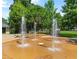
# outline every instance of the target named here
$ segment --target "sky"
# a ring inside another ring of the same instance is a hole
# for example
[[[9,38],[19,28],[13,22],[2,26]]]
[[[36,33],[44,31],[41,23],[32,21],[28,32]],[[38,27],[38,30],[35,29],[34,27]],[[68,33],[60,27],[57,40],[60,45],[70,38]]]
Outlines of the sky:
[[[9,17],[9,12],[10,12],[9,8],[12,3],[13,5],[13,0],[3,0],[2,5],[2,17],[6,19]],[[55,7],[57,8],[57,12],[59,12],[61,13],[62,16],[63,14],[61,11],[62,7],[65,3],[64,4],[64,0],[54,0]],[[46,0],[31,0],[31,3],[42,6],[44,6],[44,4],[48,1]]]

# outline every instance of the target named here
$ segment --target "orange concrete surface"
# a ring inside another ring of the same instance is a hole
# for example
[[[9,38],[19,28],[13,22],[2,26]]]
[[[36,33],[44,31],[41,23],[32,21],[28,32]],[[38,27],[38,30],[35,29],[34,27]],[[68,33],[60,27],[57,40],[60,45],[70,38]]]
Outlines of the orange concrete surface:
[[[31,36],[30,38],[30,35],[27,39],[27,40],[24,41],[26,42],[30,45],[29,46],[25,48],[21,48],[17,46],[21,43],[17,43],[21,41],[20,40],[16,40],[17,38],[10,40],[9,36],[8,39],[7,37],[5,42],[5,40],[4,38],[3,44],[3,48],[2,46],[3,50],[3,59],[77,59],[76,55],[77,57],[76,53],[77,55],[77,46],[68,42],[67,41],[68,38],[60,37],[58,37],[58,40],[62,43],[55,44],[57,43],[54,44],[56,48],[57,47],[61,50],[59,51],[55,51],[53,52],[48,50],[47,48],[51,47],[53,45],[52,41],[52,37],[47,35],[43,35],[39,34],[41,35],[37,35],[36,39],[38,39],[36,41],[32,41],[32,39],[35,37]],[[38,43],[45,43],[43,45],[39,45]]]

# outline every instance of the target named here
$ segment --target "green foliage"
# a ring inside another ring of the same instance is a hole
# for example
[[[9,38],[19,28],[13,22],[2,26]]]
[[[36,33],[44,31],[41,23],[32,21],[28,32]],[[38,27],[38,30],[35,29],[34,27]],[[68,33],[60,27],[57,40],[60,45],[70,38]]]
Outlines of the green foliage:
[[[28,7],[30,2],[32,1],[30,0],[20,0],[22,4],[26,7]]]
[[[19,31],[17,30],[20,30],[21,17],[24,16],[25,16],[25,20],[27,21],[27,27],[28,29],[26,30],[30,30],[33,29],[34,22],[37,22],[37,28],[38,30],[41,29],[43,21],[41,21],[45,19],[42,18],[44,17],[44,13],[42,12],[44,12],[44,8],[37,5],[32,4],[31,5],[30,0],[26,1],[28,0],[14,0],[14,2],[12,6],[11,4],[10,11],[11,9],[9,16],[10,14],[9,21],[10,26],[11,30],[11,33],[18,33]]]
[[[77,0],[65,0],[65,2],[66,4],[62,7],[63,9],[62,13],[63,11],[65,14],[62,20],[62,25],[63,25],[61,29],[64,30],[70,30],[75,29],[73,28],[77,26]]]
[[[34,22],[38,23],[37,24],[37,30],[40,30],[42,27],[42,22],[44,19],[43,20],[44,15],[43,11],[44,13],[44,8],[37,5],[31,4],[30,4],[28,9],[29,9],[30,12],[26,15],[27,20],[27,24],[28,28],[31,27],[32,30],[33,28]],[[28,30],[29,30],[30,29],[28,29]]]
[[[61,30],[62,24],[62,17],[60,13],[56,13],[56,16],[55,17],[57,21],[58,25],[58,26]]]
[[[70,38],[74,37],[73,38],[75,37],[76,38],[77,36],[77,32],[75,31],[60,31],[59,35],[63,37],[72,37]]]
[[[47,33],[49,29],[49,33],[51,34],[52,30],[51,32],[52,24],[52,19],[56,19],[59,27],[63,26],[61,25],[61,21],[62,17],[61,14],[56,12],[57,10],[54,5],[54,1],[52,0],[48,0],[48,1],[45,5],[45,17],[44,15],[45,19],[44,22],[46,23],[43,23],[45,28],[47,28],[44,30],[48,29],[47,31]]]
[[[14,3],[10,9],[12,12],[10,12],[10,15],[13,16],[15,15],[15,18],[19,16],[21,17],[22,16],[28,13],[28,9],[24,8],[26,7],[22,5],[20,1],[19,1],[15,3]]]
[[[22,5],[20,1],[18,1],[14,3],[10,8],[11,12],[10,10],[9,16],[10,14],[9,21],[10,27],[12,32],[10,33],[18,33],[18,31],[20,27],[21,17],[29,12],[30,11],[26,8],[24,8],[26,7]]]
[[[21,17],[24,16],[25,16],[25,18],[27,26],[27,31],[29,31],[33,29],[34,22],[38,23],[37,24],[37,30],[41,30],[42,31],[43,30],[44,32],[44,30],[50,33],[51,31],[52,20],[53,18],[60,19],[61,18],[59,13],[56,13],[56,10],[54,6],[54,2],[52,0],[48,0],[48,1],[45,5],[45,7],[43,7],[36,5],[30,3],[30,0],[14,0],[14,2],[12,6],[11,4],[10,11],[11,9],[9,16],[10,14],[9,21],[11,32],[12,33],[18,33],[20,29]]]

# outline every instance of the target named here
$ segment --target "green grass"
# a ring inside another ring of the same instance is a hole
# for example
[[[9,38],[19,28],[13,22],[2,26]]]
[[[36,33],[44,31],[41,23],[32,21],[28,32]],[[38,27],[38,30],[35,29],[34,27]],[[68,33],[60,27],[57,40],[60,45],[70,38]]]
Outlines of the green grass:
[[[77,32],[75,31],[60,31],[59,34],[60,36],[65,37],[69,37],[74,38],[72,37],[77,37]]]

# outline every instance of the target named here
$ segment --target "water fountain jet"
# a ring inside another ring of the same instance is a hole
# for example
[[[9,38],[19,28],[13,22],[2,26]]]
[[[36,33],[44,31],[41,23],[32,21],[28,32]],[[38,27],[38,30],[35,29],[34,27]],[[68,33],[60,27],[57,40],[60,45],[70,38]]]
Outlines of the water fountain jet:
[[[27,39],[25,35],[26,35],[26,23],[24,17],[25,16],[22,16],[21,25],[21,44],[17,45],[22,48],[27,47],[30,45],[27,43],[25,43],[26,38]]]
[[[59,51],[62,50],[54,45],[57,43],[62,43],[57,39],[58,29],[57,21],[58,20],[54,19],[52,21],[52,36],[53,38],[52,43],[52,47],[48,48],[50,50],[56,52],[54,51]]]
[[[36,28],[37,24],[38,23],[34,22],[34,39],[31,40],[33,41],[37,41],[38,39],[36,37]],[[37,44],[42,45],[45,43],[40,42]]]
[[[34,39],[32,39],[32,41],[36,41],[37,40],[36,37],[36,28],[37,24],[38,23],[34,22]]]

